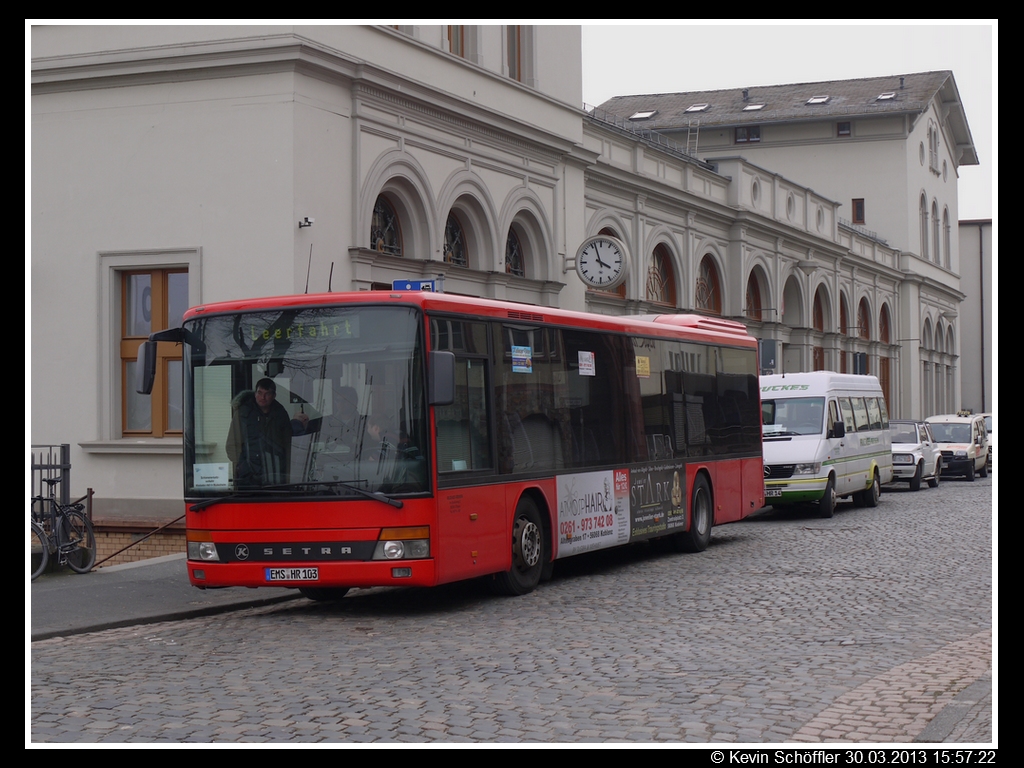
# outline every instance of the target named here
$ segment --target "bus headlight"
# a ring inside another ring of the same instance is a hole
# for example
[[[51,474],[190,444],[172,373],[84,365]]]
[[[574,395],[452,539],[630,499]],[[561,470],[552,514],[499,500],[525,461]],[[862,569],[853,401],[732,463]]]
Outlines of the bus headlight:
[[[216,549],[216,545],[211,541],[187,541],[187,557],[189,560],[210,561],[219,561],[219,557]]]
[[[373,560],[383,560],[422,559],[430,557],[429,536],[429,527],[421,527],[397,528],[388,528],[381,531],[373,556]]]
[[[813,475],[817,475],[820,471],[821,465],[819,461],[818,463],[811,463],[795,464],[793,474],[798,475],[806,474]]]

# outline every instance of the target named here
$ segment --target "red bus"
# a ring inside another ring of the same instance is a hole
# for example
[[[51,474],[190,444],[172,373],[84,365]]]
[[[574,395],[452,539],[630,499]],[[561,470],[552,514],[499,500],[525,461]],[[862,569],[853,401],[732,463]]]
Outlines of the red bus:
[[[140,349],[140,391],[147,391],[157,343],[184,343],[184,490],[187,518],[187,566],[191,583],[198,588],[233,586],[297,588],[314,600],[338,599],[353,587],[433,585],[488,575],[499,594],[525,594],[547,576],[557,558],[647,539],[663,538],[680,551],[703,551],[714,525],[736,521],[764,505],[757,344],[740,323],[693,315],[605,316],[435,293],[394,291],[305,295],[227,302],[193,307],[180,328],[154,334]]]

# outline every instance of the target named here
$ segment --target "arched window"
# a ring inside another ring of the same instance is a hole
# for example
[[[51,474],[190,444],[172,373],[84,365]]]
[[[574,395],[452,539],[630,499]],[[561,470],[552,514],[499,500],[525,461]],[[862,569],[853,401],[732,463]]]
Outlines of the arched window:
[[[710,255],[706,255],[701,262],[696,284],[696,292],[695,296],[697,309],[716,314],[721,314],[721,303],[720,282],[714,262]]]
[[[454,212],[450,212],[446,223],[443,256],[445,262],[456,266],[467,267],[469,263],[465,236],[462,226]]]
[[[947,268],[951,268],[951,232],[948,207],[943,210],[943,243],[944,265]]]
[[[823,289],[819,287],[814,296],[812,311],[812,321],[814,330],[822,334],[825,329],[825,318],[823,296]],[[813,370],[825,370],[825,354],[824,347],[819,343],[815,343],[813,347]]]
[[[750,319],[758,321],[762,321],[762,303],[760,285],[754,270],[752,270],[747,282],[745,302],[745,315]]]
[[[646,292],[647,301],[676,305],[676,295],[674,275],[671,256],[664,244],[659,244],[652,253],[648,268]]]
[[[941,264],[940,241],[940,221],[938,213],[937,202],[933,200],[931,209],[932,229],[932,241],[934,249],[934,259],[936,264]]]
[[[887,406],[887,410],[891,413],[890,380],[891,376],[890,371],[890,361],[887,353],[881,353],[879,360],[879,371],[878,376],[879,380]],[[889,312],[888,307],[883,305],[879,318],[879,340],[884,344],[889,344],[891,336]]]
[[[627,275],[627,280],[620,284],[614,291],[614,293],[624,300],[626,297],[626,283],[629,279]],[[598,234],[617,238],[621,240],[621,239],[616,231],[610,227],[603,227]]]
[[[840,325],[839,330],[840,334],[845,336],[849,334],[849,312],[845,295],[840,295],[840,317],[839,321]],[[841,342],[842,346],[839,353],[839,372],[844,373],[848,372],[847,352],[845,348],[845,344]]]
[[[858,316],[858,327],[857,329],[859,338],[866,340],[870,340],[870,318],[868,304],[866,299],[862,299],[859,305]]]
[[[522,247],[520,241],[513,228],[510,227],[506,242],[505,263],[505,272],[519,277],[525,277],[524,260]]]
[[[928,260],[928,210],[926,197],[922,194],[919,207],[920,223],[920,246],[921,250],[920,255],[922,259]]]
[[[402,245],[399,221],[394,209],[390,203],[383,195],[379,195],[375,204],[371,223],[370,244],[371,249],[381,253],[385,253],[396,256],[402,256]]]
[[[822,290],[820,287],[815,294],[813,305],[813,326],[816,331],[824,332],[825,328],[824,310],[822,296]]]

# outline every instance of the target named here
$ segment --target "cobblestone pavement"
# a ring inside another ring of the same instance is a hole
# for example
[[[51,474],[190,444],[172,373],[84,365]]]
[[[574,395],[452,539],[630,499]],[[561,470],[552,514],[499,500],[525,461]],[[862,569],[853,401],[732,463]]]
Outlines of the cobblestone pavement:
[[[971,482],[951,480],[913,494],[897,486],[872,510],[841,504],[834,519],[823,520],[794,512],[760,512],[741,523],[716,528],[710,548],[700,555],[666,554],[644,545],[559,561],[553,580],[523,598],[492,598],[478,582],[427,590],[363,589],[332,605],[300,601],[201,618],[32,642],[30,736],[32,742],[494,742],[891,743],[992,743],[992,480]]]

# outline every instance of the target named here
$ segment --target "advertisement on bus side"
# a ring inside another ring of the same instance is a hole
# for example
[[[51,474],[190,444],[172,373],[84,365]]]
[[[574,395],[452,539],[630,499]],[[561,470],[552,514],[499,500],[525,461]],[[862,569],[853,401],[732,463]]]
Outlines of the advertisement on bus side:
[[[636,467],[557,476],[558,532],[558,558],[655,537],[685,528],[685,463],[670,461]]]

